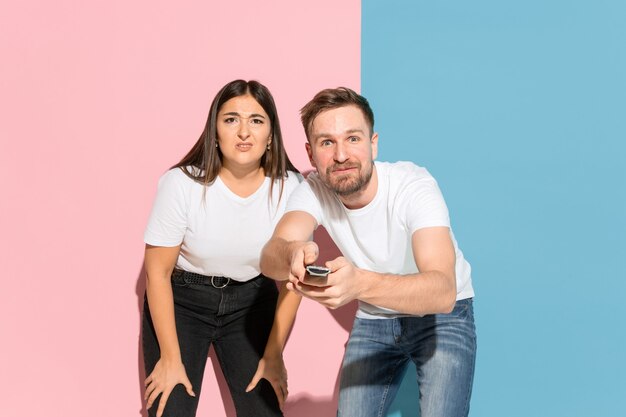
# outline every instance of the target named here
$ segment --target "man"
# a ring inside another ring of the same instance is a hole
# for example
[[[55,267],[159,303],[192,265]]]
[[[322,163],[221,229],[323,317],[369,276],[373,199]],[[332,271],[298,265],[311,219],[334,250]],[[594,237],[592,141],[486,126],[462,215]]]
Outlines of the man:
[[[279,280],[289,279],[288,288],[331,308],[337,308],[355,299],[359,300],[359,307],[342,363],[338,417],[385,416],[394,398],[410,360],[417,368],[421,417],[452,417],[468,415],[474,368],[476,345],[472,305],[473,292],[469,266],[458,247],[451,231],[447,208],[435,181],[426,170],[408,162],[376,163],[379,136],[373,131],[374,117],[367,100],[349,88],[321,90],[300,112],[307,137],[306,149],[311,163],[316,169],[291,195],[286,212],[262,252],[261,269],[264,274]],[[324,226],[344,256],[325,263],[331,272],[325,279],[306,275],[305,266],[317,262],[318,246],[308,239],[319,224]]]

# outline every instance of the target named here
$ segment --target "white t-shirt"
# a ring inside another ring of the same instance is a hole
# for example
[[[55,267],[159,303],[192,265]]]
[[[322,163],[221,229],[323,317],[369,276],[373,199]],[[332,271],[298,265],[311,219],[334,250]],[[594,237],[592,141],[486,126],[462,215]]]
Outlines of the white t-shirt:
[[[204,185],[191,179],[179,167],[168,171],[160,178],[157,195],[144,235],[145,243],[155,246],[173,247],[182,243],[176,267],[183,270],[210,276],[224,276],[239,281],[246,281],[260,275],[259,259],[262,247],[269,240],[277,223],[285,211],[286,203],[291,193],[298,185],[301,179],[301,175],[290,172],[284,183],[283,193],[279,200],[280,182],[276,180],[272,192],[272,200],[268,199],[270,180],[267,176],[259,189],[250,196],[243,198],[233,193],[218,176],[214,182],[205,189]]]
[[[441,226],[451,227],[447,207],[435,180],[426,169],[409,162],[399,162],[393,163],[375,162],[378,179],[378,188],[374,199],[365,207],[353,210],[346,208],[334,192],[322,183],[317,173],[313,173],[292,193],[286,211],[303,211],[312,215],[319,225],[323,225],[344,256],[359,268],[382,273],[409,274],[419,272],[414,260],[412,248],[412,234],[422,228]],[[473,297],[470,264],[464,259],[451,230],[450,232],[456,254],[457,300]],[[360,301],[357,316],[367,318],[388,318],[408,315]]]

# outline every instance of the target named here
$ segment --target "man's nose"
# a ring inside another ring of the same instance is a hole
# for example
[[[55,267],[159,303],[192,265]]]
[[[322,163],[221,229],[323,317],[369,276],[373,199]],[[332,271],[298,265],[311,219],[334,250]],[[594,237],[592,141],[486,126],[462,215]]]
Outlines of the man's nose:
[[[335,147],[334,156],[334,160],[337,162],[342,163],[349,159],[349,155],[347,154],[346,149],[342,143],[338,142]]]

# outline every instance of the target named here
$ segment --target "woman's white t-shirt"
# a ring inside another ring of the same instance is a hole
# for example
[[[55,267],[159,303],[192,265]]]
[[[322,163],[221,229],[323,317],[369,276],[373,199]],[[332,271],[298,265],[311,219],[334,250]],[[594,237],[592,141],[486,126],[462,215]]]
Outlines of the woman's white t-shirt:
[[[299,184],[302,176],[290,171],[280,196],[280,181],[275,182],[270,200],[270,178],[266,177],[262,185],[250,196],[243,198],[233,193],[218,176],[212,184],[206,187],[190,178],[179,167],[168,171],[160,178],[156,198],[144,235],[145,243],[155,246],[173,247],[182,244],[176,267],[183,270],[210,276],[225,276],[237,281],[246,281],[260,275],[259,259],[262,247],[270,238],[277,223],[285,211],[287,200],[292,192]]]

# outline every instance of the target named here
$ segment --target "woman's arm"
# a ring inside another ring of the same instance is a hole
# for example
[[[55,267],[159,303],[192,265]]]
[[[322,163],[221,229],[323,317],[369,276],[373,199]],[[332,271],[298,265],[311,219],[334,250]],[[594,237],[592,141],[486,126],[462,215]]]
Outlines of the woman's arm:
[[[174,306],[171,282],[171,277],[181,246],[171,247],[162,247],[146,245],[145,256],[146,282],[146,292],[151,316],[159,344],[161,356],[154,369],[145,381],[146,388],[145,397],[147,401],[147,408],[150,408],[158,396],[162,394],[157,412],[157,417],[161,416],[168,398],[174,387],[179,383],[184,385],[189,395],[195,396],[182,362],[175,323]]]

